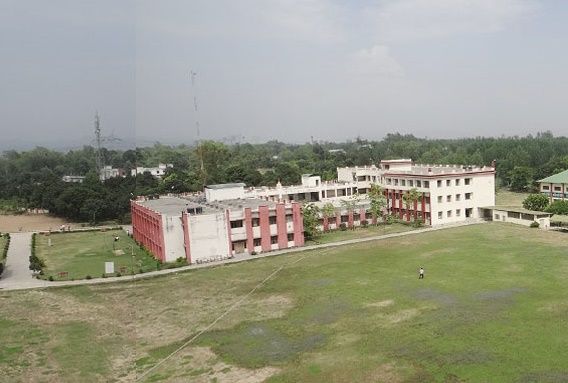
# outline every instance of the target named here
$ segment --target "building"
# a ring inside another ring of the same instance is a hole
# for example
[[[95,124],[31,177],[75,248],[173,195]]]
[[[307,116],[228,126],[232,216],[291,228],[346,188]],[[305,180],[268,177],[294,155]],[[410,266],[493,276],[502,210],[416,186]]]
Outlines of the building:
[[[131,201],[133,233],[134,239],[145,246],[156,258],[164,262],[170,262],[182,257],[190,263],[200,263],[226,259],[242,253],[252,254],[304,245],[303,226],[300,204],[293,202],[277,202],[254,198],[239,199],[230,197],[243,193],[244,184],[234,185],[211,185],[206,188],[214,198],[188,199],[176,197],[163,197]]]
[[[101,181],[104,181],[112,178],[119,177],[126,177],[126,171],[122,169],[116,168],[112,168],[112,166],[107,165],[102,168],[99,173],[99,177]]]
[[[85,179],[87,177],[83,176],[66,175],[62,177],[62,181],[68,183],[82,183]]]
[[[152,167],[148,168],[144,167],[135,167],[137,168],[131,170],[131,176],[135,176],[139,174],[141,175],[147,172],[151,174],[153,176],[157,178],[162,178],[165,174],[167,169],[169,168],[173,168],[173,164],[159,164],[158,167]]]
[[[548,196],[551,202],[555,200],[561,200],[568,199],[568,170],[558,173],[538,181],[539,185],[539,189],[541,193]]]
[[[533,211],[518,207],[495,206],[481,208],[484,220],[492,221],[505,222],[527,226],[530,226],[536,222],[539,228],[546,230],[550,228],[551,224],[551,220],[550,219],[553,214],[539,211]]]

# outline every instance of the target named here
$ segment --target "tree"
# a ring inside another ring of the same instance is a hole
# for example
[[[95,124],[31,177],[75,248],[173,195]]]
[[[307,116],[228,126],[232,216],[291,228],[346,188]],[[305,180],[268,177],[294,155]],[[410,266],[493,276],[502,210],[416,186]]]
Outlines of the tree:
[[[568,200],[558,200],[554,201],[547,207],[545,211],[549,213],[561,215],[568,215]]]
[[[321,210],[323,218],[326,219],[328,219],[335,216],[336,212],[335,206],[331,203],[328,202],[323,206]]]
[[[546,195],[540,194],[530,194],[523,202],[523,207],[526,209],[536,211],[544,211],[548,207],[549,203],[549,199]]]
[[[524,166],[515,166],[510,173],[510,190],[515,191],[521,192],[529,190],[532,184],[533,180],[533,176],[534,172],[531,168]]]
[[[383,209],[386,207],[387,203],[386,199],[383,193],[383,189],[377,184],[372,184],[370,189],[368,193],[368,196],[370,200],[370,206],[369,210],[374,217],[378,218],[383,216]]]
[[[403,195],[403,201],[406,207],[407,215],[407,217],[409,217],[410,211],[410,207],[414,205],[420,198],[422,194],[415,188],[413,188]],[[416,211],[414,211],[415,217],[416,219]]]
[[[305,239],[313,239],[319,235],[318,224],[319,226],[319,208],[315,204],[311,203],[307,203],[302,206],[302,210],[304,231],[304,235]]]

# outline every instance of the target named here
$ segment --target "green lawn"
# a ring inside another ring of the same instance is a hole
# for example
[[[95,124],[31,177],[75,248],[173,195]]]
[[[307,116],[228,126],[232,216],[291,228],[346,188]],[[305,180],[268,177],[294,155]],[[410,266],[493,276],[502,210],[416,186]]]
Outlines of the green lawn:
[[[565,325],[568,314],[568,235],[499,223],[485,223],[348,246],[290,254],[134,282],[17,292],[0,292],[0,376],[7,382],[48,381],[68,382],[87,381],[130,382],[204,328],[281,265],[282,270],[253,293],[242,306],[224,317],[192,344],[154,371],[145,381],[214,382],[392,382],[564,382],[568,380],[568,332]],[[419,265],[426,269],[426,279],[416,278]]]
[[[400,224],[392,224],[388,225],[385,225],[361,227],[357,227],[352,230],[348,229],[344,231],[338,230],[323,233],[313,240],[307,241],[306,245],[310,245],[328,243],[360,238],[364,238],[382,235],[415,230],[413,227]]]
[[[499,189],[496,193],[496,205],[499,206],[518,206],[518,207],[522,206],[522,203],[530,193],[526,193],[514,192],[504,189]]]
[[[131,274],[133,269],[136,274],[141,268],[144,272],[156,270],[156,261],[153,257],[143,250],[122,230],[75,232],[67,233],[53,233],[49,235],[36,235],[36,255],[45,261],[46,266],[42,278],[47,279],[51,276],[56,280],[63,279],[84,279],[88,274],[93,278],[101,277],[105,270],[104,266],[105,262],[114,262],[117,274],[123,267],[123,273]],[[59,278],[59,272],[68,272],[68,277]],[[114,241],[115,236],[120,237],[119,241]],[[51,238],[51,246],[48,245]]]

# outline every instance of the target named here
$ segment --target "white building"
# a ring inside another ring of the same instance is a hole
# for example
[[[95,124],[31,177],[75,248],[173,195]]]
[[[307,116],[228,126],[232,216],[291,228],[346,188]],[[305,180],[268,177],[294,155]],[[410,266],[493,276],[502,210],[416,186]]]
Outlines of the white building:
[[[563,200],[568,199],[568,170],[558,173],[541,180],[537,181],[539,184],[539,189],[541,193],[549,197],[550,201],[551,202],[555,200]]]
[[[66,175],[62,177],[62,181],[68,183],[82,183],[85,179],[87,177],[83,176]]]
[[[162,178],[165,174],[167,169],[169,168],[173,168],[173,164],[159,164],[158,167],[152,167],[148,168],[144,167],[136,167],[136,169],[132,169],[131,172],[131,176],[135,176],[139,174],[141,175],[147,172],[148,172],[153,176],[157,178]]]
[[[118,177],[124,177],[126,176],[126,172],[122,169],[116,168],[111,168],[113,167],[108,165],[103,167],[100,171],[99,176],[100,180],[103,181],[113,178]]]

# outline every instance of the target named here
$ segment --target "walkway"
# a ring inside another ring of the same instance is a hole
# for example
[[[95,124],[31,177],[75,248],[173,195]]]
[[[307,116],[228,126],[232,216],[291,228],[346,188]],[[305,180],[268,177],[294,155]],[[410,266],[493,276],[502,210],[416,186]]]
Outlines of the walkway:
[[[63,286],[86,285],[130,281],[181,272],[191,270],[204,268],[274,256],[307,251],[361,243],[378,240],[418,234],[458,227],[486,223],[483,221],[472,221],[464,223],[452,224],[398,233],[355,239],[323,244],[300,247],[263,253],[253,256],[242,254],[238,255],[231,259],[207,263],[190,265],[178,268],[155,271],[142,274],[130,275],[119,277],[99,278],[88,280],[80,280],[55,282],[33,279],[31,279],[29,269],[25,277],[22,273],[12,280],[6,276],[6,270],[0,281],[0,290],[16,290]],[[20,263],[23,256],[22,254],[25,250],[25,267],[28,268],[28,261],[31,238],[31,234],[10,234],[13,236],[8,255],[8,263],[10,260],[15,236],[22,236],[18,245],[18,250],[14,250],[14,253],[20,253]],[[23,265],[19,265],[17,270],[23,270]],[[27,235],[27,240],[22,237]]]
[[[32,277],[32,273],[29,269],[29,258],[30,254],[32,233],[10,233],[11,239],[7,255],[6,263],[4,272],[0,277],[0,290],[23,289],[46,286],[41,281]]]

